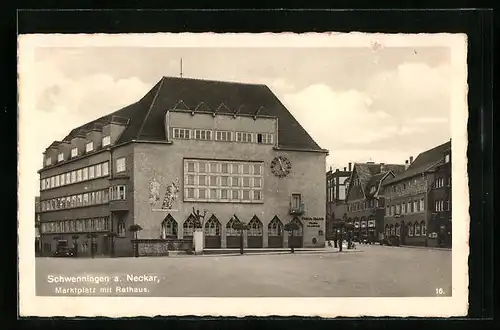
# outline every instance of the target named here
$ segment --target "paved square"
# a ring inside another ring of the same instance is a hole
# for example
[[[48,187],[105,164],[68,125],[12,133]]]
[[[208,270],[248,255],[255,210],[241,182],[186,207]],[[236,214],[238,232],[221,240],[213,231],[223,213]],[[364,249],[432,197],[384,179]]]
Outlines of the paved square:
[[[84,259],[56,258],[40,258],[36,259],[37,295],[102,295],[147,296],[230,297],[420,297],[451,296],[452,261],[450,251],[372,245],[374,246],[358,246],[358,250],[339,253],[332,249],[327,249],[323,252],[303,252],[295,254],[278,254],[231,256],[198,256]],[[100,284],[79,282],[75,283],[49,283],[60,276],[109,276],[110,283]],[[144,274],[158,277],[143,278]]]

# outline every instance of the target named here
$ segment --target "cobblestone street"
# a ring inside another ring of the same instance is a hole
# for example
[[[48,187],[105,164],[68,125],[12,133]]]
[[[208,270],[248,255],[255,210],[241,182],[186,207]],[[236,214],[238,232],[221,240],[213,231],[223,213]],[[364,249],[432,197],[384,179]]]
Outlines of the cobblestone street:
[[[225,256],[220,255],[137,258],[95,259],[42,258],[36,259],[37,282],[37,294],[42,295],[95,294],[99,295],[221,297],[422,297],[437,296],[436,290],[440,290],[440,295],[449,296],[451,292],[452,263],[451,251],[379,246],[358,246],[357,250],[338,253],[336,249],[314,252],[301,252],[294,254],[273,254]],[[108,276],[116,281],[110,284],[78,283],[51,283],[59,276]],[[140,276],[145,275],[158,276],[153,282]],[[85,292],[70,291],[71,288],[87,288]],[[112,292],[106,292],[105,287],[113,287]],[[132,275],[139,276],[133,280]]]

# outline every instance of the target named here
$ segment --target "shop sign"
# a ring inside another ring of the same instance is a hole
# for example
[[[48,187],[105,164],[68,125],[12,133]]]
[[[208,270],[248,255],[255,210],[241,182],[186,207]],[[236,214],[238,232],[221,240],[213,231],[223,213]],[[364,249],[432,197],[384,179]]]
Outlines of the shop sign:
[[[307,222],[306,226],[309,228],[319,228],[321,227],[319,223],[315,221],[309,221],[311,222]]]
[[[322,221],[325,219],[322,217],[302,217],[302,220],[311,220],[318,221]]]

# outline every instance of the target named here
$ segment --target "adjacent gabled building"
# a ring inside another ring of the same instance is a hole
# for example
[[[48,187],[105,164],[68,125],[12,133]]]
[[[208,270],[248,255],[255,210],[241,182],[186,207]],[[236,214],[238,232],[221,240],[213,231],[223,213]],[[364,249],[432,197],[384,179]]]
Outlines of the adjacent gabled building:
[[[383,183],[386,199],[386,214],[384,222],[384,231],[386,235],[399,236],[401,244],[428,246],[451,246],[451,141],[421,153],[415,160],[410,156],[409,165],[405,172]]]
[[[266,85],[260,85],[165,77],[138,102],[72,130],[65,138],[50,145],[44,154],[44,166],[40,171],[42,241],[45,254],[53,252],[57,240],[67,240],[69,246],[79,247],[78,255],[89,255],[91,247],[98,254],[109,254],[113,248],[115,255],[132,254],[134,232],[129,231],[130,225],[137,224],[143,228],[137,233],[139,240],[161,245],[167,239],[191,240],[197,220],[192,213],[193,208],[207,211],[203,226],[206,248],[239,247],[239,234],[233,228],[234,223],[240,221],[248,224],[250,229],[245,231],[244,244],[248,247],[286,247],[292,244],[282,226],[292,220],[300,226],[294,234],[294,246],[315,247],[325,246],[325,186],[324,171],[327,153],[308,134]]]
[[[383,233],[384,215],[384,207],[385,203],[384,196],[383,183],[401,173],[405,170],[405,166],[403,165],[366,162],[368,163],[355,163],[349,181],[349,185],[347,195],[347,212],[342,219],[354,225],[354,239],[367,238],[371,241],[378,241]]]
[[[327,191],[326,196],[327,196],[326,207],[326,239],[330,240],[334,240],[335,224],[336,221],[342,219],[343,215],[347,213],[346,193],[349,179],[351,175],[352,167],[352,163],[348,163],[348,167],[344,167],[343,170],[336,169],[334,172],[331,167],[326,174]]]

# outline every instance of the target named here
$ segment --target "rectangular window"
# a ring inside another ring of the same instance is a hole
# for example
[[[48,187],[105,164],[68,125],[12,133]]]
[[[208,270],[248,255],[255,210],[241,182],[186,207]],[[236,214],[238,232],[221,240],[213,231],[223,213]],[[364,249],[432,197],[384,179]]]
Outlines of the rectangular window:
[[[228,185],[229,187],[229,177],[227,176],[223,176],[221,177],[220,178],[221,182],[221,186],[227,187]]]
[[[243,180],[243,187],[250,187],[250,177],[244,177],[242,178]]]
[[[74,147],[76,148],[72,148],[71,151],[71,157],[74,158],[72,157],[77,157],[78,155],[78,148]]]
[[[93,143],[94,142],[88,142],[86,145],[86,152],[90,152],[93,151],[94,148]]]
[[[243,192],[242,199],[246,201],[249,201],[250,199],[250,192],[252,191],[248,190],[243,190]]]
[[[187,172],[195,172],[195,163],[193,162],[188,162],[187,165]]]
[[[239,177],[232,177],[232,186],[235,187],[239,187]]]
[[[95,165],[95,173],[96,171],[95,175],[97,179],[98,178],[102,176],[102,171],[101,173],[102,165],[104,164],[99,164]]]
[[[77,182],[81,182],[82,181],[82,177],[83,175],[82,169],[78,169],[80,170],[77,170]]]
[[[55,187],[59,187],[60,185],[60,178],[58,174],[56,177],[55,175]]]
[[[226,189],[221,189],[221,199],[227,200],[228,198],[228,190]]]
[[[191,130],[189,129],[178,128],[174,128],[173,131],[174,139],[190,139],[191,137]]]
[[[77,206],[82,206],[83,204],[83,196],[84,195],[80,194],[78,195],[77,196]]]
[[[195,185],[195,176],[193,175],[187,175],[187,184],[190,185]]]
[[[109,162],[106,162],[102,163],[102,176],[108,176],[109,174]],[[124,163],[125,165],[125,162]]]
[[[209,130],[197,130],[199,129],[195,130],[195,139],[200,140],[211,140],[211,131]]]
[[[89,202],[91,205],[96,204],[96,194],[95,192],[91,192],[90,195],[90,200]]]
[[[125,158],[123,157],[121,158],[116,159],[116,172],[119,173],[124,172],[126,169]]]
[[[198,198],[201,199],[206,199],[206,189],[199,189],[198,192]]]
[[[206,186],[207,184],[207,176],[203,175],[200,175],[198,178],[198,185],[201,186]]]
[[[64,161],[64,154],[63,153],[59,153],[58,156],[58,162],[60,162]]]
[[[102,146],[105,147],[109,145],[110,145],[111,141],[110,142],[110,137],[108,134],[106,137],[105,135],[102,139]]]
[[[51,177],[50,179],[51,185],[52,188],[56,187],[55,184],[55,177]]]
[[[292,208],[294,209],[298,209],[300,208],[301,200],[301,195],[299,194],[292,194]]]
[[[51,161],[52,163],[51,157],[46,157],[45,164],[47,166],[51,165]]]
[[[65,184],[70,184],[71,182],[71,173],[69,172],[65,174],[66,178],[65,179]]]
[[[221,166],[221,173],[227,174],[228,172],[229,174],[229,164],[227,163],[222,163]]]
[[[46,186],[46,182],[45,179],[41,179],[40,182],[40,186],[41,190],[44,190]]]
[[[445,156],[445,163],[448,163],[450,160],[450,156],[451,155],[447,154]]]
[[[86,167],[87,168],[83,168],[82,171],[82,177],[83,181],[89,180],[88,179],[88,168]]]
[[[420,210],[422,210],[422,212],[425,208],[424,200],[423,197],[420,201]]]
[[[411,207],[411,203],[409,200],[407,203],[407,212],[410,213],[412,212]]]
[[[413,202],[414,205],[413,206],[414,212],[418,212],[419,211],[418,208],[418,202],[416,201]]]
[[[210,176],[209,179],[210,177],[209,182],[210,180],[210,186],[217,186],[217,177],[215,176]]]
[[[188,188],[187,191],[187,197],[191,199],[195,198],[195,189],[193,188]]]
[[[259,177],[254,177],[253,180],[253,186],[256,187],[261,187],[262,183],[262,179]]]
[[[210,194],[210,199],[213,200],[217,200],[217,198],[218,200],[217,189],[213,189],[213,188],[209,190]]]
[[[257,200],[258,201],[262,200],[262,198],[261,191],[259,190],[253,190],[253,200]]]
[[[95,194],[95,200],[96,204],[98,204],[102,203],[101,191],[97,191]]]
[[[390,212],[390,207],[388,206],[386,206],[386,213],[389,217],[391,215]]]
[[[109,191],[107,189],[103,189],[105,190],[102,190],[102,202],[104,203],[108,203],[109,201]]]
[[[83,205],[88,205],[89,203],[89,195],[88,193],[84,193],[83,196]]]
[[[198,163],[199,172],[202,173],[206,173],[207,171],[206,166],[207,168],[207,163],[202,161]]]
[[[239,190],[232,190],[232,195],[231,199],[234,200],[239,200]]]
[[[94,179],[95,177],[95,166],[90,166],[88,169],[88,175],[89,179]]]
[[[118,186],[118,194],[117,199],[121,200],[125,200],[126,198],[126,186],[122,185],[120,186]]]
[[[215,140],[218,141],[231,141],[231,132],[227,131],[216,131]]]

